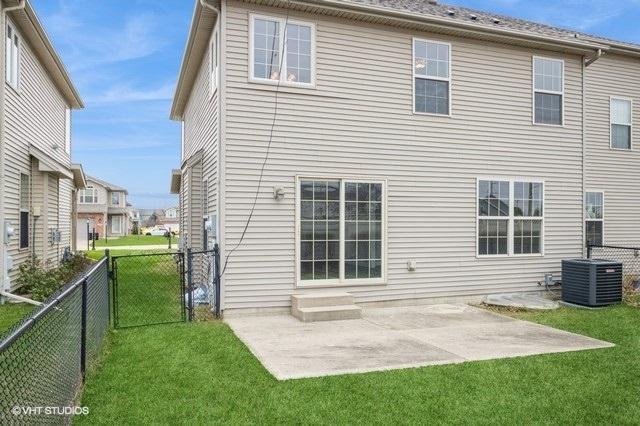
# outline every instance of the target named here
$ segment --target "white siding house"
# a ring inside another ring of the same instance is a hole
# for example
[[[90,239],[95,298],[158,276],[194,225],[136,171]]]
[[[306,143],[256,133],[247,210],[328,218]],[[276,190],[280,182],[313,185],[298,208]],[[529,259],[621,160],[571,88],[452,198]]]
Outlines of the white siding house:
[[[71,164],[71,109],[82,108],[82,102],[60,60],[50,43],[29,1],[23,2],[6,0],[0,4],[3,10],[1,23],[5,36],[1,57],[4,80],[0,90],[0,220],[4,228],[0,238],[0,257],[2,288],[6,290],[13,289],[19,265],[32,256],[39,258],[45,265],[54,266],[59,262],[65,249],[72,249],[75,223],[74,192],[85,185],[81,166]]]
[[[302,1],[288,2],[226,0],[197,4],[172,110],[172,118],[184,124],[182,168],[173,174],[172,189],[180,194],[183,228],[189,232],[188,246],[201,247],[203,218],[216,217],[224,270],[222,307],[227,310],[288,308],[292,294],[337,288],[352,293],[356,302],[391,302],[473,297],[495,292],[536,291],[546,272],[559,277],[561,260],[583,255],[586,228],[597,231],[598,225],[584,219],[585,191],[605,191],[605,241],[640,244],[640,235],[634,225],[640,205],[633,193],[637,163],[632,136],[631,149],[610,149],[610,123],[619,145],[624,143],[627,116],[626,103],[616,103],[610,114],[609,96],[626,100],[638,96],[639,46],[613,42],[550,27],[417,0],[412,2],[358,1]]]

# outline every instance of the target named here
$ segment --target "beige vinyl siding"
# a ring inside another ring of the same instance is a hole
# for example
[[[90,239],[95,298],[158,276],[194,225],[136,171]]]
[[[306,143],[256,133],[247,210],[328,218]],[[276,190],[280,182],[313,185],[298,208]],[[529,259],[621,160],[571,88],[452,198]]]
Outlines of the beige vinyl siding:
[[[640,175],[639,171],[640,159],[640,129],[639,125],[640,111],[640,62],[636,59],[613,55],[606,55],[586,68],[585,113],[586,145],[585,156],[585,190],[590,191],[604,191],[604,244],[639,246],[640,242]],[[632,151],[610,149],[610,97],[631,98],[633,107],[632,144]]]
[[[67,105],[31,49],[26,39],[21,37],[20,82],[18,92],[2,79],[5,86],[5,170],[2,179],[5,191],[3,205],[7,219],[17,226],[19,222],[19,187],[20,173],[27,173],[31,171],[32,161],[28,152],[30,143],[49,155],[65,166],[70,166],[70,157],[65,151],[65,117]],[[14,287],[19,265],[29,258],[32,248],[20,250],[18,238],[13,238],[9,244],[9,254],[13,257],[15,267],[11,274],[11,287]],[[41,240],[39,233],[36,245],[39,254],[44,253],[43,257],[52,259],[53,263],[57,262],[55,247],[47,247]],[[56,214],[71,211],[71,198],[60,196]],[[32,196],[32,206],[39,202],[40,207],[44,206],[44,188],[40,187]],[[37,162],[32,175],[32,186],[36,186],[39,181],[44,184],[42,173],[37,171]],[[42,218],[36,222],[36,230],[42,223]],[[34,243],[32,235],[30,244]],[[65,245],[71,245],[68,240]]]
[[[388,242],[388,285],[341,287],[353,293],[357,302],[454,296],[537,289],[546,272],[559,273],[561,259],[581,254],[582,204],[582,139],[581,57],[573,56],[343,20],[291,12],[291,17],[316,23],[317,88],[309,89],[281,87],[273,142],[253,220],[242,245],[230,258],[225,277],[225,309],[289,306],[295,279],[295,175],[387,178]],[[230,1],[228,7],[226,55],[225,226],[226,249],[236,246],[250,211],[273,117],[275,87],[248,82],[248,24],[250,11],[285,16],[281,11]],[[545,256],[476,259],[476,177],[538,177],[545,181]],[[412,114],[412,37],[441,40],[452,44],[452,118]],[[565,60],[565,126],[532,126],[532,55],[557,57]],[[284,200],[273,200],[273,186],[284,186]],[[405,264],[411,259],[417,260],[417,271],[408,272]]]
[[[203,203],[207,203],[207,211],[211,214],[218,212],[218,92],[210,94],[209,59],[210,52],[208,48],[203,59],[189,99],[186,105],[184,115],[184,161],[188,162],[196,154],[202,153],[202,159],[188,184],[183,181],[181,191],[187,191],[190,184],[193,197],[186,206],[190,215],[189,221],[191,225],[190,234],[193,249],[202,249],[202,239]],[[207,189],[203,188],[203,181],[207,181]],[[184,225],[185,221],[181,225],[182,230]]]

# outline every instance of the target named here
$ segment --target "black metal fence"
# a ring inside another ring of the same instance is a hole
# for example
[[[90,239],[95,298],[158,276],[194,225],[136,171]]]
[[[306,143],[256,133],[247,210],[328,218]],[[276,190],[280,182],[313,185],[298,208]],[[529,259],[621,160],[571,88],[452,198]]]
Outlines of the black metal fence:
[[[168,323],[182,322],[187,319],[186,313],[185,272],[184,261],[185,257],[183,252],[164,252],[158,253],[120,255],[112,257],[113,302],[114,328],[123,328]]]
[[[637,290],[640,286],[640,247],[617,246],[609,245],[588,245],[587,257],[592,258],[603,259],[621,262],[623,266],[623,285],[626,290]]]
[[[212,250],[198,251],[193,251],[188,248],[186,252],[187,260],[187,301],[188,319],[191,321],[197,321],[210,319],[214,317],[219,317],[221,312],[220,299],[221,294],[220,283],[220,265],[219,248],[217,243]]]
[[[109,326],[109,303],[108,260],[104,257],[82,278],[65,286],[33,311],[28,317],[15,325],[0,337],[0,424],[46,424],[69,423],[71,417],[77,413],[73,408],[86,371],[97,361]]]

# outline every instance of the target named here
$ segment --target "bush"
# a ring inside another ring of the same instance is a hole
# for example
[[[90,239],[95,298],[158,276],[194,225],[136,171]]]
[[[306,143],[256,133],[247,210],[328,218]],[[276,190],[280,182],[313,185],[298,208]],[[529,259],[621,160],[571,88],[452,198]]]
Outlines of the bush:
[[[43,301],[65,284],[77,277],[93,262],[82,254],[74,254],[70,259],[64,262],[58,268],[46,268],[38,258],[33,258],[21,265],[19,269],[19,274],[17,278],[17,283],[23,293],[29,293],[34,300]]]

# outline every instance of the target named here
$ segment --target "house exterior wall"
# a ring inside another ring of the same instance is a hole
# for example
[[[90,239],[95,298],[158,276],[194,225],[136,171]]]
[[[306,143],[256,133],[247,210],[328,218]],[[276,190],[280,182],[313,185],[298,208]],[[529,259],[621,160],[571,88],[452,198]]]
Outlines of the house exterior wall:
[[[4,163],[4,173],[2,180],[4,191],[3,209],[7,220],[17,228],[19,223],[19,209],[20,173],[26,173],[31,175],[31,208],[40,207],[43,216],[34,221],[32,216],[30,226],[30,248],[20,249],[17,235],[8,242],[8,253],[13,259],[14,267],[10,274],[10,288],[15,287],[15,279],[20,264],[29,259],[35,245],[36,255],[53,266],[57,265],[64,247],[71,247],[72,180],[59,179],[54,175],[38,171],[37,162],[29,155],[29,145],[34,146],[46,153],[66,168],[70,168],[70,155],[65,150],[66,129],[65,129],[67,104],[34,53],[25,37],[21,37],[20,70],[19,86],[17,90],[5,82],[5,96]],[[59,244],[51,244],[49,240],[51,227],[61,231],[61,240]],[[22,35],[19,26],[17,31]],[[5,81],[4,74],[1,81]]]
[[[290,17],[316,24],[316,88],[310,89],[279,87],[277,123],[256,209],[242,245],[231,255],[224,278],[224,309],[280,307],[290,306],[290,296],[295,290],[295,177],[360,177],[387,180],[387,279],[384,285],[341,286],[359,302],[458,296],[537,289],[546,272],[559,273],[561,260],[582,254],[582,57],[363,23],[291,12]],[[250,211],[273,120],[275,86],[248,82],[249,14],[253,12],[284,17],[283,11],[228,0],[226,7],[225,120],[225,254],[238,243]],[[480,177],[520,177],[543,179],[545,187],[544,256],[476,258],[476,179]],[[452,66],[452,117],[440,117],[412,114],[412,37],[451,42]],[[565,60],[565,124],[561,127],[532,125],[532,58],[535,54]],[[273,200],[273,186],[283,186],[286,195],[282,201]],[[408,272],[406,265],[409,259],[417,260],[416,272]]]
[[[585,146],[585,191],[604,191],[604,243],[611,245],[630,245],[636,247],[640,245],[640,177],[638,172],[640,164],[640,129],[637,125],[638,121],[638,108],[640,104],[640,62],[636,59],[615,55],[605,55],[586,69],[585,116],[586,141]],[[633,108],[632,145],[631,151],[610,149],[610,97],[631,98]]]
[[[180,198],[181,202],[180,209],[181,222],[180,227],[182,242],[195,250],[203,248],[203,217],[204,213],[215,214],[218,210],[218,125],[219,121],[218,106],[219,90],[211,90],[210,69],[209,65],[211,52],[209,48],[203,59],[189,99],[186,106],[183,119],[184,123],[184,141],[181,190]],[[199,160],[194,161],[197,156]]]

